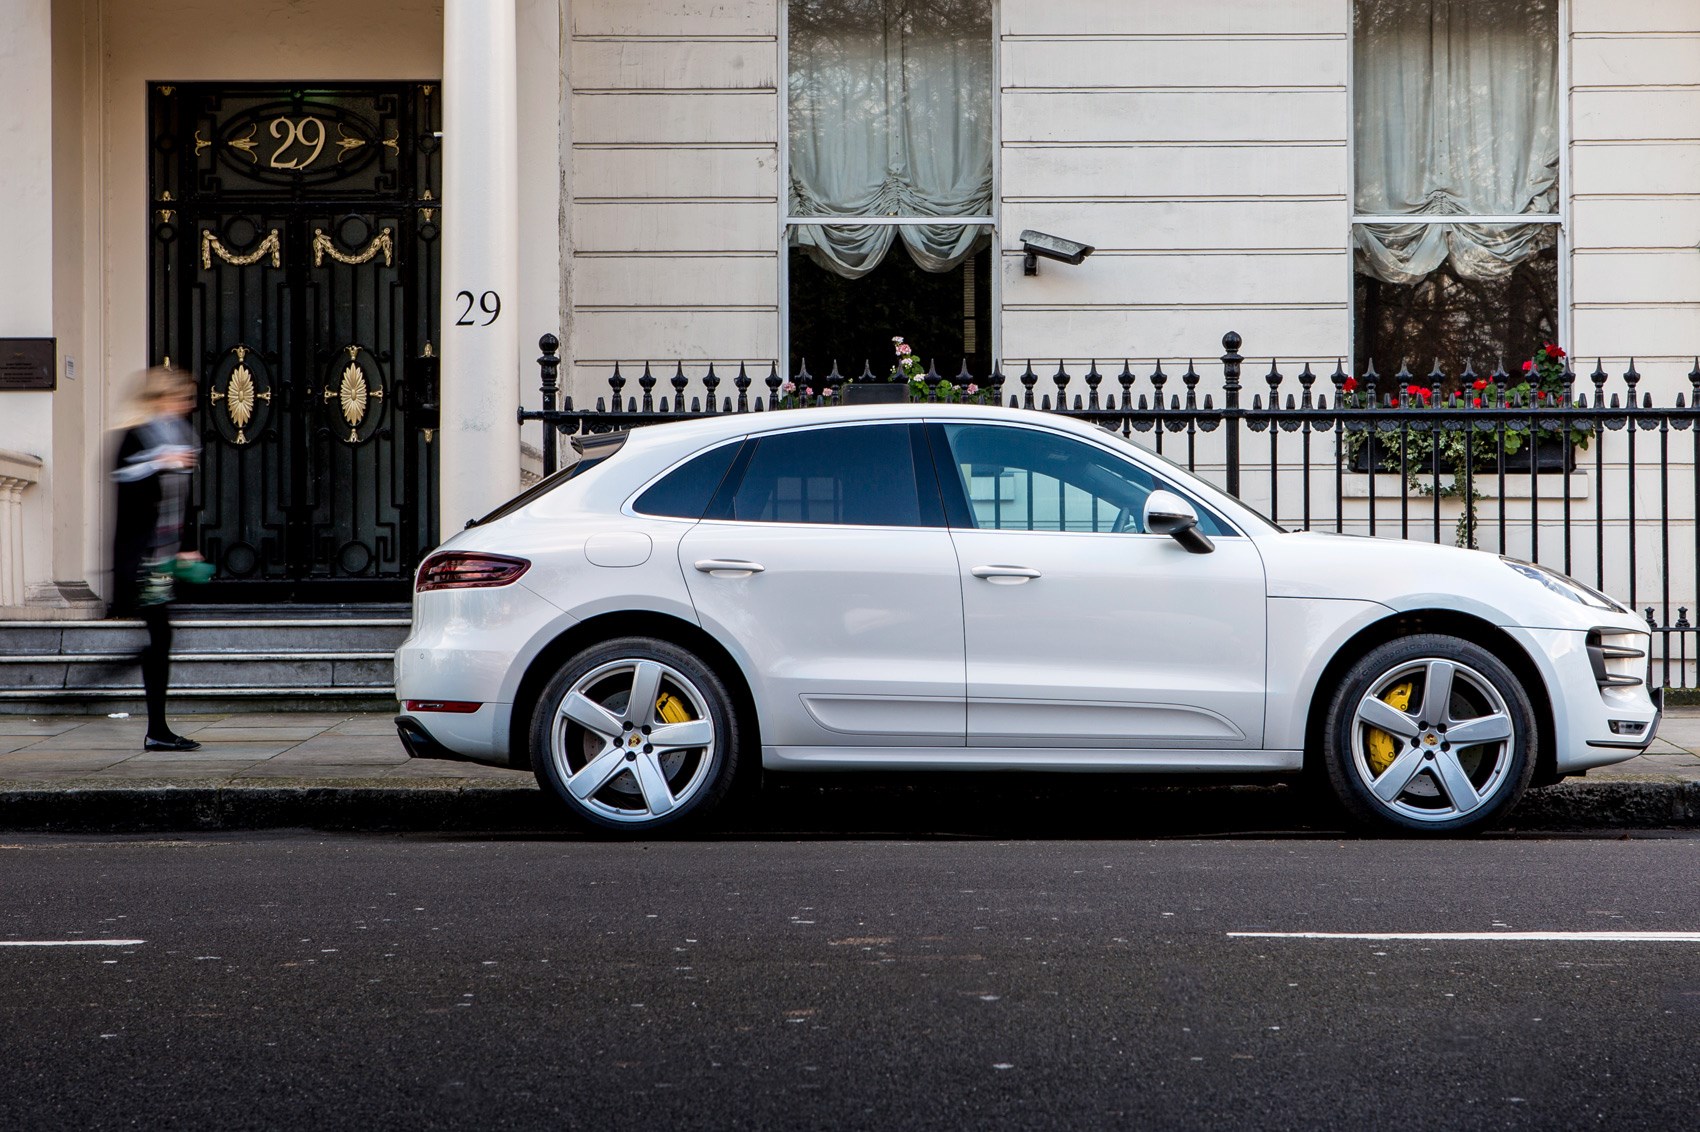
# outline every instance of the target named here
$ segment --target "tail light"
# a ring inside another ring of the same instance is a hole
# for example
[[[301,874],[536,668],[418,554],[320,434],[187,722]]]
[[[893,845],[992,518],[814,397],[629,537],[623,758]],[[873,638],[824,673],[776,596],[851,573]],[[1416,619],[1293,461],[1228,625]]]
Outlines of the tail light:
[[[444,552],[430,557],[421,565],[416,578],[415,592],[446,589],[498,587],[511,584],[527,571],[531,563],[525,559],[479,552]]]

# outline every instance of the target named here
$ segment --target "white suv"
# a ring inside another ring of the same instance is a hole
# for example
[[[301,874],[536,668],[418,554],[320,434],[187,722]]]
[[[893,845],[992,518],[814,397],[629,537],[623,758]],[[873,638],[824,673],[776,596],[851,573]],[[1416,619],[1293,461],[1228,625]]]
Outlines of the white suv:
[[[749,769],[1143,772],[1290,776],[1313,770],[1359,824],[1409,831],[1474,831],[1502,818],[1528,785],[1637,755],[1653,741],[1660,713],[1647,685],[1648,627],[1611,599],[1543,567],[1433,544],[1283,531],[1197,478],[1108,431],[1051,414],[970,406],[919,405],[730,415],[587,438],[581,460],[447,541],[418,570],[412,634],[397,651],[398,725],[410,752],[533,766],[542,786],[583,824],[638,833],[703,819]]]

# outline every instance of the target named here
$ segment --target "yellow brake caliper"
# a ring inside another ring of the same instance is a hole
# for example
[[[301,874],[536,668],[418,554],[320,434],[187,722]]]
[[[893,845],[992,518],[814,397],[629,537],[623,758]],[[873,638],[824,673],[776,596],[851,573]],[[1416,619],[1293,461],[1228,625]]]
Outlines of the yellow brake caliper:
[[[1385,772],[1397,756],[1398,744],[1394,736],[1380,729],[1370,728],[1367,735],[1367,755],[1370,768],[1378,776]],[[1392,688],[1382,697],[1383,701],[1401,712],[1408,711],[1413,691],[1413,682],[1407,681]]]
[[[682,700],[670,693],[662,693],[656,703],[656,713],[658,718],[669,724],[674,724],[691,721],[692,717]]]

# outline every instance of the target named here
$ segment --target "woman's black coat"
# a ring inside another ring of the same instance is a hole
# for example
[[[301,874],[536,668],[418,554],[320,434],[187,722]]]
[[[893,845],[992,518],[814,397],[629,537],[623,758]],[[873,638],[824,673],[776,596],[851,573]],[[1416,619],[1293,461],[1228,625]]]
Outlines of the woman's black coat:
[[[160,472],[117,484],[116,523],[113,546],[113,591],[112,612],[114,616],[134,615],[138,610],[144,561],[153,543],[161,502]],[[123,434],[116,456],[116,468],[126,467],[132,458],[143,450],[144,443],[139,428],[132,428]]]

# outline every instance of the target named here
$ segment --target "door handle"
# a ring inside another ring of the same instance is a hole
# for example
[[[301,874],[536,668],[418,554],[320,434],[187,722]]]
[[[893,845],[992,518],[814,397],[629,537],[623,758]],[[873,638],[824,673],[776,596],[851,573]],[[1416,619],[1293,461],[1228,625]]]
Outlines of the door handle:
[[[702,559],[693,563],[697,570],[718,578],[743,578],[765,571],[761,564],[751,561],[722,559]]]
[[[1025,567],[1008,565],[986,565],[972,567],[970,571],[973,576],[986,580],[993,584],[1008,585],[1023,584],[1028,581],[1042,577],[1040,570]]]

